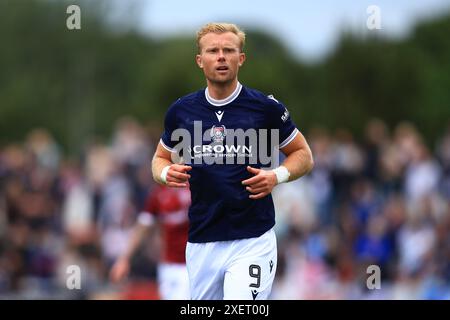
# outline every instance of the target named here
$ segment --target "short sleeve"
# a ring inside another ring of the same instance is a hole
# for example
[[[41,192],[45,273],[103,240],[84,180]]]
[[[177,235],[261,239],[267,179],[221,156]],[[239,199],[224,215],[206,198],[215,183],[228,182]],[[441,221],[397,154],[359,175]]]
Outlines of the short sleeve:
[[[172,141],[171,137],[174,130],[178,128],[176,111],[177,107],[177,103],[179,100],[178,101],[171,105],[168,110],[165,116],[164,123],[164,131],[161,137],[160,141],[164,148],[171,152],[175,152],[174,147],[177,143],[177,141]]]
[[[282,103],[277,100],[271,95],[267,96],[269,103],[267,108],[268,112],[268,117],[271,129],[279,129],[279,148],[282,148],[289,144],[295,137],[299,131],[298,130],[295,124],[292,120],[289,112],[287,108]]]

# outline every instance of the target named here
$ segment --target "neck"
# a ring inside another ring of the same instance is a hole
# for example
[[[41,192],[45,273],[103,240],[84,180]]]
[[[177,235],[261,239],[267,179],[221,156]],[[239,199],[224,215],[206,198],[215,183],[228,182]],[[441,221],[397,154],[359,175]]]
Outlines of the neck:
[[[235,79],[229,82],[223,83],[212,82],[208,80],[207,83],[208,88],[208,92],[211,98],[219,100],[227,98],[229,96],[233,93],[237,86],[238,82],[237,78],[235,78]]]

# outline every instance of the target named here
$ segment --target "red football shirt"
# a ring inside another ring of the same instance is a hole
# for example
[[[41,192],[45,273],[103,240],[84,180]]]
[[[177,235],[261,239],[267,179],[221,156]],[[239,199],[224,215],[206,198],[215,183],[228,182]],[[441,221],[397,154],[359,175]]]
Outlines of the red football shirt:
[[[145,211],[153,215],[160,222],[163,240],[162,260],[165,262],[176,263],[185,263],[185,251],[188,234],[189,223],[188,218],[188,211],[191,201],[190,190],[187,188],[171,188],[158,185],[152,191],[147,199],[145,207]]]

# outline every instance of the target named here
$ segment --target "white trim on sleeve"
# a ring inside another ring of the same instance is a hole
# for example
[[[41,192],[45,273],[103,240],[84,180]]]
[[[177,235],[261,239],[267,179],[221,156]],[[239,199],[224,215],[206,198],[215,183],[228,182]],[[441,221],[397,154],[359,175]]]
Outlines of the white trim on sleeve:
[[[163,147],[167,150],[172,153],[175,152],[177,151],[173,148],[171,148],[164,143],[162,139],[160,139],[160,142]]]
[[[299,131],[296,127],[291,134],[279,145],[279,148],[282,148],[288,145],[295,137],[299,132]]]

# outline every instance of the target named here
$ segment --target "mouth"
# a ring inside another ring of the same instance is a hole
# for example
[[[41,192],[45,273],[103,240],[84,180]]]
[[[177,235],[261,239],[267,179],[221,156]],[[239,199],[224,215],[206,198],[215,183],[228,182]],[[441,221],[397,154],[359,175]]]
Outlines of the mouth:
[[[225,71],[228,71],[229,70],[228,66],[220,66],[215,69],[218,71],[223,71],[221,72]]]

